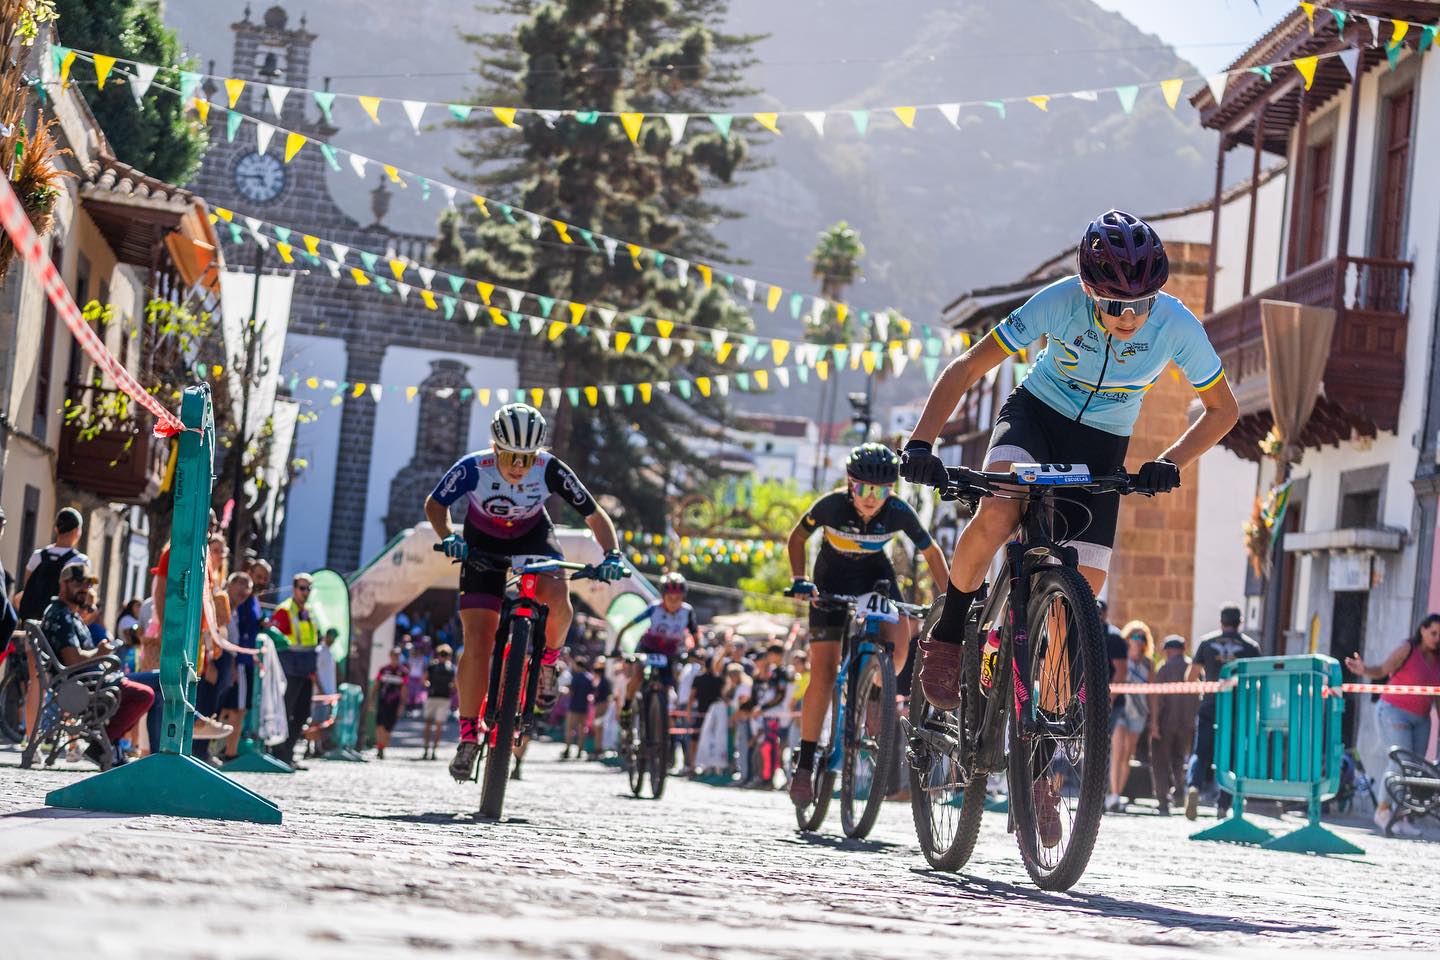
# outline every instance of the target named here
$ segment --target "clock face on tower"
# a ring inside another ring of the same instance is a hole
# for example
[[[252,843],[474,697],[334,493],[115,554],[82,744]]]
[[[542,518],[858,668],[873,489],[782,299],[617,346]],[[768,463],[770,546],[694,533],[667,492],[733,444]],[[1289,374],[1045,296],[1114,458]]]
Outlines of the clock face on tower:
[[[286,179],[285,167],[279,159],[269,155],[252,152],[242,156],[235,166],[233,177],[236,188],[242,197],[257,203],[266,203],[275,199],[285,187]]]

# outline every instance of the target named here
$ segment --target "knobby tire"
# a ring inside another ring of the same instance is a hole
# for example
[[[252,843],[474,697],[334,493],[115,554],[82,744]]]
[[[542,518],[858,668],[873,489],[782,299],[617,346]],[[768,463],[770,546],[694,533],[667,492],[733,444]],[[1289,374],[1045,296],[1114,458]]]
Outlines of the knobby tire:
[[[509,651],[504,659],[500,706],[496,716],[496,728],[493,743],[486,756],[480,811],[483,816],[497,820],[501,817],[512,757],[523,682],[530,654],[531,622],[522,618],[512,619]]]
[[[668,698],[664,692],[651,690],[647,695],[647,714],[648,718],[645,741],[643,747],[649,771],[652,798],[658,800],[663,794],[668,772],[669,754]]]
[[[986,798],[987,776],[971,772],[959,789],[942,793],[933,786],[936,781],[957,782],[952,759],[938,754],[927,742],[917,747],[921,754],[910,765],[911,803],[917,838],[923,855],[933,869],[949,872],[957,871],[969,861],[977,841]],[[921,730],[942,727],[950,731],[961,756],[973,757],[977,751],[973,737],[977,736],[984,706],[979,687],[979,641],[971,637],[962,650],[961,705],[954,711],[944,713],[926,700],[918,676],[912,684],[909,716],[912,729]],[[953,834],[947,838],[936,834],[936,819],[953,819]],[[952,803],[957,796],[961,802],[957,810]]]
[[[896,681],[893,664],[888,655],[879,653],[868,657],[854,682],[850,724],[854,733],[847,739],[841,779],[841,812],[842,828],[847,837],[854,839],[864,838],[874,826],[889,789],[897,760],[897,734]],[[857,781],[861,744],[867,732],[874,737],[874,753],[868,793],[863,797],[856,797]],[[867,730],[868,703],[875,696],[879,697],[880,722],[878,730]],[[878,671],[880,679],[878,693],[874,682]]]

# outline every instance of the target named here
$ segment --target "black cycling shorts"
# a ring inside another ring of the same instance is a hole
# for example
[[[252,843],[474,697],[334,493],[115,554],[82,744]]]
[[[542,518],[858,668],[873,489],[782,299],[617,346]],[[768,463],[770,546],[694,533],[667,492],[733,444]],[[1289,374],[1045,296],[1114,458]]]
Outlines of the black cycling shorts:
[[[1022,388],[1016,387],[999,411],[985,460],[986,470],[996,463],[1055,463],[1086,464],[1094,476],[1124,467],[1130,437],[1115,435],[1078,422],[1060,413]],[[1115,537],[1120,498],[1116,491],[1098,494],[1082,491],[1067,491],[1056,497],[1055,538],[1077,548],[1079,564],[1107,571]]]
[[[543,556],[561,560],[564,556],[551,523],[543,521],[520,536],[512,539],[498,538],[482,531],[466,522],[463,535],[471,555],[480,554],[504,557],[527,556]],[[465,563],[461,568],[459,585],[461,609],[475,608],[499,610],[505,592],[508,570],[477,570]]]
[[[825,593],[858,596],[872,591],[877,580],[888,580],[890,584],[889,595],[892,600],[902,600],[896,581],[896,572],[888,559],[868,557],[858,561],[850,561],[822,555],[816,561],[814,581],[819,591]],[[849,605],[824,603],[816,600],[810,604],[808,617],[811,642],[842,640],[851,612]]]

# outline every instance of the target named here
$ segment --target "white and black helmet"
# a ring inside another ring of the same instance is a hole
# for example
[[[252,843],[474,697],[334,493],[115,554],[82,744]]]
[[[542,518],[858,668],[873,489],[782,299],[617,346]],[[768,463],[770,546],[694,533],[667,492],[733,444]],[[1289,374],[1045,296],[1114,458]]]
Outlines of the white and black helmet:
[[[544,446],[547,438],[547,424],[540,411],[524,403],[512,403],[501,407],[494,415],[491,424],[491,434],[495,448],[514,453],[528,454],[537,452]]]

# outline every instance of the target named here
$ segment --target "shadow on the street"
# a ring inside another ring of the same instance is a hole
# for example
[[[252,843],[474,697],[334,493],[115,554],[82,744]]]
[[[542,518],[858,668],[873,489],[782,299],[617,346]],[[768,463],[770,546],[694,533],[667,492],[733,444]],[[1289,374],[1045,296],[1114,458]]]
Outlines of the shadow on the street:
[[[863,853],[882,852],[904,848],[906,845],[871,839],[857,839],[826,834],[796,832],[792,836],[775,838],[775,842],[820,847],[848,852],[859,852]]]
[[[998,900],[1011,900],[1017,898],[1066,910],[1103,917],[1120,917],[1152,923],[1161,927],[1235,932],[1252,934],[1271,933],[1323,933],[1338,930],[1336,925],[1248,921],[1224,914],[1212,914],[1186,910],[1140,901],[1082,892],[1050,893],[1001,881],[938,872],[922,868],[912,868],[912,872],[933,883],[962,890],[975,896]]]
[[[532,823],[529,819],[521,817],[505,816],[498,821],[483,816],[477,812],[457,812],[452,810],[435,812],[403,814],[383,814],[341,813],[335,815],[340,817],[381,821],[446,826],[467,826],[476,824],[508,826],[524,826]]]

